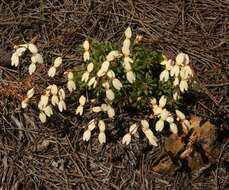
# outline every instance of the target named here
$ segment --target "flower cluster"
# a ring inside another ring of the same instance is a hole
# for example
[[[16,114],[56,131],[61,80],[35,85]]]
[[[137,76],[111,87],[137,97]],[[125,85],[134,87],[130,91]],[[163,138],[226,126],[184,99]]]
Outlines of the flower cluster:
[[[126,76],[127,80],[131,83],[133,83],[136,79],[134,72],[133,73],[131,63],[133,63],[133,61],[130,57],[130,47],[131,41],[130,41],[132,34],[131,28],[129,27],[128,27],[125,32],[125,36],[126,38],[123,43],[122,50],[123,56],[124,54],[123,64],[124,70],[125,68]]]
[[[43,64],[43,58],[41,54],[37,52],[39,51],[38,50],[36,46],[37,45],[31,44],[33,43],[29,43],[27,44],[23,44],[16,46],[15,47],[16,51],[12,54],[11,59],[11,65],[17,67],[19,64],[19,59],[24,53],[27,49],[32,53],[31,60],[31,64],[29,66],[29,74],[31,75],[35,72],[36,68],[36,64],[38,63]]]
[[[50,77],[54,77],[56,73],[56,69],[62,64],[62,58],[61,57],[57,57],[54,61],[53,67],[52,65],[48,71],[48,76]]]
[[[70,92],[74,91],[75,89],[76,91],[76,85],[73,79],[74,79],[74,76],[72,72],[68,72],[68,77],[67,75],[68,78],[67,87]]]
[[[47,117],[51,117],[53,114],[52,107],[49,103],[49,100],[52,102],[50,103],[54,106],[58,106],[59,111],[62,112],[62,111],[67,109],[66,106],[64,99],[65,99],[65,93],[63,89],[62,88],[58,90],[57,86],[54,83],[53,85],[49,85],[46,89],[43,95],[41,95],[40,100],[38,104],[38,109],[40,110],[39,117],[42,123],[44,123],[47,121]],[[50,99],[50,95],[51,97],[51,101]]]
[[[85,132],[84,130],[83,139],[85,141],[89,141],[89,140],[91,137],[91,132],[95,129],[97,124],[98,124],[99,130],[99,134],[98,139],[100,144],[102,144],[106,142],[106,137],[105,132],[106,126],[104,121],[103,120],[99,120],[98,122],[94,119],[93,119],[89,122],[88,127],[87,125]]]
[[[189,59],[188,55],[183,53],[179,53],[176,57],[176,61],[168,60],[164,55],[164,59],[161,63],[165,68],[165,70],[161,72],[160,77],[160,81],[164,81],[164,82],[168,81],[171,76],[173,79],[173,84],[174,90],[173,97],[175,100],[179,99],[180,93],[182,93],[188,90],[188,83],[191,79],[193,77],[193,73],[192,70],[189,65]]]
[[[28,106],[29,100],[33,97],[34,93],[34,88],[31,89],[27,91],[27,96],[26,96],[24,100],[23,98],[23,101],[21,103],[22,108],[24,109]]]
[[[98,136],[98,140],[100,144],[106,143],[106,139],[107,127],[115,121],[119,113],[119,117],[131,112],[134,119],[129,118],[127,133],[122,137],[122,143],[126,145],[130,144],[132,138],[139,132],[144,134],[151,145],[157,146],[158,142],[156,135],[162,131],[168,128],[170,133],[177,134],[180,130],[187,132],[190,128],[190,123],[184,114],[179,109],[179,98],[184,92],[188,90],[188,85],[191,81],[193,74],[191,67],[189,65],[189,58],[187,54],[180,53],[176,56],[176,60],[168,59],[159,53],[140,46],[141,44],[137,41],[142,41],[142,36],[135,39],[135,43],[131,44],[132,31],[129,26],[125,31],[125,38],[119,51],[118,46],[107,43],[108,44],[91,43],[87,40],[83,42],[83,64],[75,69],[66,71],[67,77],[66,86],[61,88],[54,84],[49,85],[45,89],[38,102],[39,116],[40,122],[45,123],[55,112],[55,107],[61,112],[67,109],[65,101],[65,87],[70,93],[77,89],[79,93],[71,94],[71,97],[77,94],[81,94],[77,98],[77,106],[75,110],[75,114],[81,117],[86,114],[91,119],[84,128],[83,141],[89,141],[93,131],[97,128],[99,132]],[[36,69],[36,63],[43,63],[43,58],[38,52],[37,47],[33,44],[29,43],[17,46],[11,58],[12,65],[17,66],[19,63],[19,59],[27,49],[32,53],[32,62],[28,69],[31,75]],[[48,71],[48,77],[55,77],[57,69],[62,63],[62,57],[57,57]],[[26,96],[21,103],[22,108],[26,108],[34,94],[33,88],[28,91]],[[164,61],[160,61],[162,57]]]

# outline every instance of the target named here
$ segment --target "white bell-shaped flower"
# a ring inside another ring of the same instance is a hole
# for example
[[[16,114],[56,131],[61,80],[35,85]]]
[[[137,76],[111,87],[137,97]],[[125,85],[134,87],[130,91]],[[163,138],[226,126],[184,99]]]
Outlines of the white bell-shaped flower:
[[[117,89],[119,91],[122,87],[122,83],[116,78],[112,80],[112,83],[115,89]]]
[[[177,125],[175,123],[171,123],[170,126],[170,131],[175,134],[179,133],[178,132]]]
[[[67,87],[70,92],[74,91],[75,89],[76,91],[76,86],[74,81],[73,80],[69,80],[67,83]]]
[[[180,66],[184,66],[183,65],[185,61],[185,57],[186,57],[184,53],[179,53],[176,57],[176,64]]]
[[[89,79],[89,72],[85,71],[87,72],[84,72],[82,76],[81,81],[86,83]]]
[[[35,45],[31,43],[29,43],[28,46],[29,51],[33,54],[34,54],[38,53],[38,49],[37,49],[36,45]]]
[[[83,141],[89,141],[89,140],[91,136],[91,131],[87,129],[84,133],[83,136]]]
[[[55,68],[59,67],[62,63],[62,58],[61,57],[57,57],[54,61],[54,66]]]
[[[108,104],[107,113],[109,118],[113,118],[115,115],[115,110],[109,105]]]
[[[59,88],[58,94],[61,100],[62,98],[64,101],[65,98],[65,91],[61,88],[60,90]]]
[[[27,96],[29,99],[33,97],[34,93],[34,88],[31,88],[31,89],[27,91]]]
[[[43,110],[46,115],[46,116],[51,117],[52,114],[53,116],[53,112],[51,106],[46,106]]]
[[[123,47],[125,47],[129,49],[130,45],[130,39],[126,38],[123,43]]]
[[[113,101],[115,97],[114,93],[111,89],[107,89],[109,90],[106,90],[106,98],[109,100]]]
[[[96,81],[96,77],[92,77],[89,81],[87,85],[89,86],[87,87],[91,87]]]
[[[87,51],[85,51],[83,55],[83,59],[85,62],[89,60],[90,60],[90,53]]]
[[[161,98],[159,100],[159,105],[161,108],[165,107],[165,106],[167,102],[167,98],[166,100],[165,96],[161,96]]]
[[[42,123],[45,123],[47,119],[46,114],[44,112],[40,112],[39,114],[39,118]]]
[[[135,123],[136,124],[132,124],[129,129],[129,133],[132,135],[136,133],[138,128],[137,124]]]
[[[124,136],[122,139],[122,144],[128,145],[129,143],[130,145],[131,139],[131,135],[132,134],[128,133],[125,135]]]
[[[73,80],[74,78],[74,74],[72,72],[68,72],[68,77],[67,75],[68,79],[69,80]]]
[[[102,111],[101,107],[99,106],[95,106],[97,107],[93,107],[92,110],[94,113],[97,113]]]
[[[129,39],[131,38],[132,34],[131,28],[129,26],[125,31],[125,37]]]
[[[98,138],[100,144],[106,143],[106,136],[104,132],[100,132]]]
[[[126,77],[129,82],[132,83],[134,82],[136,78],[135,79],[135,75],[132,71],[128,71],[126,74]]]
[[[79,114],[81,116],[83,113],[83,106],[81,105],[79,105],[76,110],[76,115]]]
[[[188,85],[187,80],[181,80],[179,86],[181,92],[187,91],[188,89]]]
[[[25,98],[21,103],[22,108],[25,109],[28,105],[29,98]]]
[[[95,129],[96,125],[95,119],[91,119],[93,120],[89,121],[88,128],[88,130],[93,131]]]
[[[87,70],[89,73],[93,71],[94,65],[92,62],[87,65]]]
[[[52,68],[51,66],[49,70],[48,71],[48,76],[50,77],[54,77],[56,73],[56,68],[52,66]]]
[[[86,97],[82,95],[81,95],[79,99],[79,102],[81,106],[84,106],[86,102]]]
[[[167,70],[165,70],[161,72],[160,77],[160,81],[166,81],[164,82],[168,81],[169,77],[169,71]]]
[[[19,57],[16,52],[12,54],[11,59],[11,65],[17,67],[19,63]]]
[[[65,102],[61,99],[58,103],[58,108],[61,113],[63,110],[66,110],[66,106]]]
[[[87,40],[85,40],[83,44],[83,47],[85,51],[88,51],[89,49],[89,41]]]
[[[58,96],[57,95],[53,95],[51,98],[51,102],[53,106],[58,105],[59,101]]]
[[[19,47],[21,48],[17,48],[15,53],[19,56],[18,57],[22,56],[27,49],[28,48],[23,47]]]
[[[179,110],[175,110],[177,118],[180,120],[185,120],[185,116],[184,113],[183,113]]]
[[[35,63],[31,63],[29,66],[29,74],[31,75],[35,72],[36,68],[36,64]]]
[[[164,127],[164,120],[160,119],[156,122],[155,129],[157,131],[162,131]]]

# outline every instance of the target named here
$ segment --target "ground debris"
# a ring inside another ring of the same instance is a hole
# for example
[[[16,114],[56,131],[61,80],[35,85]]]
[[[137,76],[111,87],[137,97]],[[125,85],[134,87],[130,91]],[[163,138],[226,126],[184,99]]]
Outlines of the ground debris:
[[[186,161],[185,162],[190,170],[194,172],[199,170],[210,163],[214,163],[219,155],[219,147],[215,146],[216,140],[216,130],[214,125],[208,121],[201,124],[202,120],[200,117],[192,115],[191,120],[192,129],[191,129],[190,133],[184,135],[180,135],[172,134],[164,139],[163,145],[164,151],[162,158],[158,162],[153,164],[153,171],[161,173],[170,173],[175,171],[173,170],[182,166],[182,162]]]

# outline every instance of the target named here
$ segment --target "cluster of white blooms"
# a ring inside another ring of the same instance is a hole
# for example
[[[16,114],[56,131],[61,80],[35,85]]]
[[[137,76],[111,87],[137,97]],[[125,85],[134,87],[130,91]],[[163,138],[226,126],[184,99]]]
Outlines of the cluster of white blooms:
[[[149,128],[149,124],[147,120],[143,119],[145,120],[141,120],[141,128],[143,132],[149,141],[151,145],[157,146],[157,141],[158,141],[156,137],[153,133],[151,129]],[[123,137],[122,142],[124,144],[128,145],[130,142],[132,137],[137,131],[139,127],[137,127],[139,126],[135,123],[131,125],[129,129],[129,132]]]
[[[84,106],[86,102],[86,100],[85,96],[82,95],[79,99],[79,105],[76,110],[76,116],[77,114],[82,115],[83,113]]]
[[[57,86],[54,83],[53,85],[49,85],[46,89],[45,93],[42,96],[41,94],[40,100],[38,104],[38,107],[40,111],[39,117],[42,123],[45,123],[47,119],[47,117],[51,117],[53,114],[52,108],[49,104],[50,95],[52,96],[51,99],[51,104],[54,106],[58,106],[59,111],[61,112],[64,110],[66,110],[66,105],[64,101],[65,97],[65,93],[63,89],[62,88],[58,90]]]
[[[173,96],[176,101],[179,97],[180,92],[182,93],[188,90],[188,81],[193,77],[193,73],[192,70],[189,65],[189,59],[188,55],[183,53],[179,53],[176,57],[176,59],[175,63],[171,60],[167,60],[167,59],[164,55],[164,60],[160,63],[165,66],[165,70],[161,72],[160,77],[160,81],[168,81],[168,80],[170,76],[173,77],[174,81],[173,79],[174,92]]]
[[[33,88],[29,90],[28,89],[27,94],[25,98],[21,103],[22,108],[24,109],[28,106],[29,100],[33,97],[34,93],[34,88]]]
[[[125,37],[126,37],[123,43],[122,50],[123,56],[124,54],[123,66],[126,73],[126,77],[129,82],[132,83],[136,80],[136,78],[134,72],[133,73],[131,63],[133,63],[133,60],[129,57],[130,55],[130,43],[131,43],[130,41],[132,34],[131,28],[129,27],[128,27],[125,32]]]
[[[83,139],[85,141],[89,141],[89,140],[91,136],[91,132],[96,128],[97,122],[95,119],[92,119],[89,123],[85,131],[84,130]],[[106,126],[104,121],[103,120],[99,120],[98,123],[99,130],[99,134],[98,139],[100,144],[102,144],[106,142],[106,137],[105,132]]]
[[[155,129],[157,131],[162,131],[164,127],[165,122],[168,122],[170,127],[170,131],[173,133],[177,134],[178,131],[177,126],[174,122],[174,119],[171,113],[165,108],[167,102],[167,98],[166,100],[165,96],[161,96],[161,98],[159,100],[159,104],[158,106],[157,101],[154,97],[151,101],[151,102],[153,109],[153,115],[159,118],[160,119],[156,122]]]
[[[87,69],[86,72],[84,72],[82,76],[81,81],[87,83],[89,79],[90,74],[93,70],[94,69],[94,65],[92,62],[87,65]]]
[[[83,44],[84,51],[83,58],[83,59],[85,62],[89,60],[90,58],[89,47],[89,43],[86,39]]]
[[[31,43],[27,43],[29,44],[24,44],[16,46],[15,47],[16,51],[12,54],[11,59],[11,65],[17,67],[19,64],[19,59],[24,53],[27,49],[32,53],[31,60],[31,64],[29,66],[29,74],[31,75],[35,72],[36,68],[36,64],[38,63],[43,64],[43,59],[42,55],[38,53],[38,49],[37,49],[36,45],[35,45]]]
[[[92,111],[95,113],[103,112],[107,113],[109,118],[113,118],[115,115],[115,111],[113,107],[109,104],[103,103],[105,104],[101,104],[101,106],[96,106],[92,108]]]
[[[62,58],[61,57],[57,57],[54,61],[53,67],[52,65],[48,71],[48,76],[50,77],[54,77],[56,73],[56,69],[62,64]]]
[[[68,72],[68,78],[67,87],[70,92],[74,91],[75,89],[76,91],[76,85],[73,79],[74,79],[74,76],[72,72]]]

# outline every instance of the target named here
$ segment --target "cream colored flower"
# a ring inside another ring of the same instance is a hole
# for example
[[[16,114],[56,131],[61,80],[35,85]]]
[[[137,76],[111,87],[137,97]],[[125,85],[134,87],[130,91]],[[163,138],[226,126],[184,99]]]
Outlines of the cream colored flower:
[[[149,141],[151,145],[157,146],[157,141],[158,141],[156,137],[154,136],[153,132],[149,129],[145,130],[147,131],[143,131]]]
[[[108,61],[104,61],[101,66],[101,70],[104,72],[107,72],[110,65],[110,62]]]
[[[52,84],[50,90],[52,95],[57,95],[58,91],[57,85],[53,84],[53,86]]]
[[[51,98],[51,102],[53,106],[58,105],[59,101],[58,96],[57,95],[53,95]]]
[[[106,90],[106,95],[107,99],[113,101],[115,97],[114,93],[111,89],[107,89],[109,90]]]
[[[125,47],[129,49],[130,45],[130,39],[126,38],[123,43],[123,47]]]
[[[159,119],[156,124],[155,126],[155,130],[158,131],[162,131],[164,127],[164,121],[165,120]]]
[[[46,114],[44,112],[40,112],[39,114],[39,118],[42,123],[45,123],[47,119]]]
[[[94,65],[92,62],[87,65],[87,70],[89,73],[93,71]]]
[[[103,120],[99,120],[98,124],[99,128],[100,131],[103,132],[105,131],[106,126],[104,121]]]
[[[136,80],[135,75],[132,71],[128,71],[126,74],[127,80],[131,83],[132,83]]]
[[[175,64],[171,69],[170,72],[170,74],[173,78],[173,76],[178,77],[180,72],[180,68],[179,65]]]
[[[89,72],[85,71],[87,72],[84,72],[82,76],[81,81],[86,83],[89,79]]]
[[[108,83],[107,81],[103,83],[102,86],[107,90],[110,88],[109,81]]]
[[[51,106],[46,106],[43,110],[46,115],[46,116],[51,117],[52,114],[53,116],[53,112]]]
[[[90,55],[88,51],[85,51],[83,55],[83,59],[85,62],[89,60],[90,60]]]
[[[76,110],[76,116],[77,114],[82,115],[83,113],[83,109],[84,109],[82,105],[79,105]]]
[[[177,125],[175,123],[171,123],[170,126],[170,131],[175,134],[179,133],[178,132]]]
[[[100,132],[98,138],[100,144],[106,143],[106,136],[104,132]]]
[[[149,128],[149,124],[147,120],[141,120],[141,124],[144,129],[148,129]]]
[[[38,49],[37,48],[34,44],[30,43],[29,45],[28,43],[28,48],[31,53],[34,54],[38,53]]]
[[[89,121],[88,128],[88,130],[93,131],[95,129],[96,125],[95,119],[91,119],[93,120]]]
[[[129,39],[131,38],[132,34],[131,28],[129,26],[125,31],[125,37]]]
[[[168,100],[164,97],[166,96],[161,96],[160,100],[159,101],[159,106],[162,108],[166,105],[167,101]]]
[[[123,46],[122,48],[122,52],[124,55],[125,56],[129,56],[130,55],[130,51],[129,47]]]
[[[22,108],[24,109],[28,106],[29,98],[25,98],[21,103]]]
[[[109,106],[106,104],[101,104],[101,109],[104,113],[105,112],[107,111]]]
[[[32,75],[34,73],[36,69],[36,65],[33,63],[32,62],[29,66],[29,74]]]
[[[113,118],[115,115],[115,111],[109,104],[107,108],[107,113],[109,118]]]
[[[50,67],[50,69],[48,71],[48,76],[50,77],[54,77],[56,73],[56,68],[54,66]]]
[[[27,96],[29,99],[33,97],[34,93],[34,88],[31,88],[31,89],[27,91]]]
[[[43,64],[44,61],[42,55],[38,53],[34,54],[31,58],[31,61],[33,56],[33,61],[31,62],[35,61],[35,63]]]
[[[134,124],[132,124],[129,129],[129,133],[132,135],[136,133],[138,129],[138,127],[136,123]]]
[[[83,44],[83,47],[85,51],[88,51],[89,49],[89,41],[87,40],[85,40]]]
[[[114,74],[113,70],[108,70],[107,75],[108,77],[112,79],[115,78],[115,72]]]
[[[54,66],[55,68],[59,67],[62,63],[62,58],[61,57],[57,57],[54,61]]]
[[[12,54],[11,59],[11,65],[17,67],[19,63],[19,57],[16,52]]]
[[[69,80],[73,80],[74,78],[74,74],[72,72],[68,72],[68,77],[67,75],[68,79]]]
[[[76,91],[76,86],[74,81],[73,80],[69,80],[67,83],[67,87],[70,92],[74,91],[75,89]]]
[[[17,48],[15,53],[19,56],[18,57],[22,56],[27,49],[28,48],[23,47],[19,47],[21,48]]]
[[[61,88],[60,90],[59,88],[58,94],[61,100],[62,98],[64,101],[65,98],[65,91]]]
[[[179,53],[176,57],[176,64],[182,66],[183,66],[183,65],[185,61],[185,54],[183,53]]]
[[[66,110],[66,106],[65,102],[61,99],[60,100],[58,103],[58,108],[61,113],[63,110]]]
[[[180,82],[179,87],[181,92],[187,91],[188,89],[188,85],[187,80],[183,80],[183,78]]]
[[[176,76],[173,82],[173,86],[178,86],[179,84],[179,78],[177,77]]]
[[[116,78],[112,80],[112,83],[115,89],[119,90],[118,91],[123,87],[121,82]]]
[[[114,60],[115,58],[119,57],[119,52],[115,50],[111,51],[106,57],[106,60],[110,62]]]
[[[89,140],[91,136],[91,131],[87,129],[84,133],[83,136],[83,141],[89,141]]]
[[[131,135],[132,134],[128,133],[122,138],[122,144],[128,145],[129,144],[130,144],[131,139]]]
[[[90,87],[95,84],[93,83],[96,83],[96,77],[92,77],[89,81],[87,85],[89,86],[87,87]]]
[[[182,111],[176,110],[175,110],[177,117],[179,120],[185,120],[185,116],[184,113],[180,112]]]
[[[86,102],[86,97],[82,95],[81,95],[79,99],[79,102],[81,106],[84,106]]]
[[[48,103],[49,97],[46,93],[45,95],[41,95],[41,96],[40,100],[38,104],[38,108],[41,110],[44,110],[42,109],[46,107]]]
[[[95,106],[97,107],[93,107],[92,110],[94,113],[97,113],[102,111],[101,107],[99,106]]]
[[[160,81],[166,81],[164,82],[168,81],[169,77],[169,71],[167,70],[165,70],[161,72],[160,77]]]

